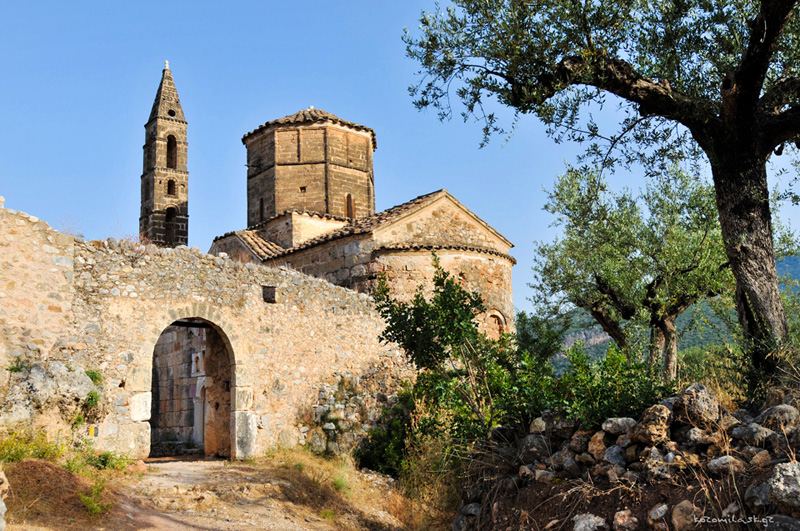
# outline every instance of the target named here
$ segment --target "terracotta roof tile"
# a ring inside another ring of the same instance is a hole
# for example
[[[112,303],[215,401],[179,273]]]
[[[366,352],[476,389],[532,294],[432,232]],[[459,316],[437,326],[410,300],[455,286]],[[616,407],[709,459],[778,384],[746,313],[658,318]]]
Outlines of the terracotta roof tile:
[[[285,249],[273,242],[264,239],[257,231],[249,230],[242,230],[234,232],[251,251],[262,261],[274,257]]]
[[[412,250],[410,251],[423,250],[428,250],[433,251],[440,250],[456,250],[469,251],[493,255],[506,258],[514,264],[518,263],[515,258],[508,254],[492,249],[481,247],[458,245],[450,245],[410,244],[392,244],[382,246],[375,250],[397,251]]]
[[[371,232],[389,223],[406,214],[417,210],[441,197],[447,193],[445,188],[431,193],[423,195],[404,203],[367,217],[356,219],[346,226],[308,240],[288,249],[282,249],[280,253],[276,254],[272,258],[286,255],[330,241],[351,235]]]
[[[242,138],[243,144],[247,138],[261,131],[274,126],[310,123],[328,122],[352,128],[357,130],[369,132],[371,135],[373,143],[373,150],[377,148],[377,144],[375,132],[371,128],[342,119],[321,109],[310,108],[301,110],[291,115],[267,122],[254,130],[245,134]]]

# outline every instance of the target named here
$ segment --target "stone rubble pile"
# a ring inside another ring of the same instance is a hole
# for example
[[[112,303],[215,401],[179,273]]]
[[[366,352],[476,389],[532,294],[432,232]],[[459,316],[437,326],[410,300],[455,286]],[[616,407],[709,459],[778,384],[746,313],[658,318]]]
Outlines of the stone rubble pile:
[[[720,514],[713,514],[689,499],[672,506],[661,504],[649,509],[647,522],[641,522],[628,510],[616,510],[604,515],[578,514],[566,528],[584,531],[599,529],[629,530],[638,529],[677,530],[694,529],[705,516],[738,520],[757,517],[770,524],[765,528],[800,530],[800,411],[800,392],[771,391],[765,405],[755,417],[743,409],[730,414],[720,405],[712,391],[697,382],[677,395],[647,409],[638,421],[631,418],[610,418],[596,431],[583,431],[573,421],[548,413],[532,422],[529,434],[519,440],[516,449],[519,471],[516,477],[506,478],[515,486],[522,487],[537,482],[559,482],[573,480],[593,481],[599,478],[650,488],[655,483],[670,482],[686,471],[715,482],[733,474],[742,489],[745,508],[733,503]],[[453,529],[477,529],[478,521],[473,507],[480,499],[465,499],[460,515],[453,524]]]

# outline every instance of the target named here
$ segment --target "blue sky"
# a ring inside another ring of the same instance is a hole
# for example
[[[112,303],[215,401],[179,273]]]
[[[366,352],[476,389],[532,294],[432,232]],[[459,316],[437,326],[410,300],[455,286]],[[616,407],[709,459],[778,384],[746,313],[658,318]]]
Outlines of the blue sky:
[[[214,236],[245,227],[246,186],[242,135],[265,122],[313,106],[375,129],[379,146],[374,156],[377,209],[381,210],[443,187],[515,243],[514,296],[516,306],[526,309],[534,240],[552,239],[551,217],[541,210],[546,196],[542,191],[581,150],[575,145],[554,144],[535,117],[523,117],[509,142],[496,137],[488,147],[479,150],[480,123],[439,122],[434,112],[417,112],[406,88],[415,81],[416,64],[406,58],[401,38],[404,26],[415,30],[421,9],[433,9],[433,0],[393,2],[357,1],[227,2],[54,2],[5,2],[0,20],[0,124],[0,194],[6,198],[6,207],[34,214],[57,228],[82,233],[89,239],[134,235],[138,231],[139,195],[144,130],[165,60],[169,60],[188,124],[190,187],[190,244],[207,251]]]

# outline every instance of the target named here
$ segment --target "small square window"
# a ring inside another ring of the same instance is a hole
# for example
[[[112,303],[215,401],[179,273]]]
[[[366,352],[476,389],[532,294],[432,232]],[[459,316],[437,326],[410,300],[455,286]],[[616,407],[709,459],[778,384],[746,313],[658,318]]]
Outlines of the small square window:
[[[306,188],[307,190],[306,186],[301,186],[300,189],[300,193],[306,193]]]
[[[276,303],[276,286],[262,286],[262,296],[265,303]]]

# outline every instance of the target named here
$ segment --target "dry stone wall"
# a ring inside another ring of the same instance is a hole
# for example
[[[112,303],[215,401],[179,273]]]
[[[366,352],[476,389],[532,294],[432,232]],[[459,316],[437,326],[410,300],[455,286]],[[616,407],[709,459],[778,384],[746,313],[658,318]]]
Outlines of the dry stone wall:
[[[101,395],[101,415],[91,427],[97,428],[95,447],[144,457],[150,451],[153,350],[166,328],[176,321],[191,319],[209,324],[222,338],[231,360],[230,416],[231,454],[238,458],[258,455],[279,443],[295,444],[301,437],[295,427],[298,411],[318,401],[319,386],[325,382],[335,383],[333,373],[363,374],[391,359],[393,364],[404,363],[395,346],[381,344],[377,337],[384,326],[369,297],[287,269],[237,263],[225,257],[212,257],[195,248],[158,249],[115,240],[84,242],[57,232],[36,218],[11,210],[0,208],[0,365],[7,369],[0,371],[0,426],[23,421],[68,427],[70,416],[87,396],[71,395],[57,385],[65,376],[73,379],[81,394],[95,388]],[[103,378],[99,384],[87,383],[86,369],[97,370]],[[274,294],[274,302],[264,302],[265,291]]]

